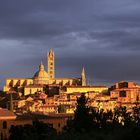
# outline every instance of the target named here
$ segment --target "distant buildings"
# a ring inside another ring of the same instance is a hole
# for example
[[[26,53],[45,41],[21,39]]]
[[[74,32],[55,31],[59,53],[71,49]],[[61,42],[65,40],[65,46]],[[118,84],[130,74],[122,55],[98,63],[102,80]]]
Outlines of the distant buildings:
[[[126,106],[127,108],[131,108],[136,105],[139,105],[140,101],[140,85],[136,84],[133,82],[120,82],[118,83],[117,83],[113,86],[110,88],[110,96],[113,100],[113,98],[117,100],[116,101],[117,106]]]
[[[130,111],[131,111],[134,106],[140,106],[140,85],[136,84],[133,82],[127,82],[121,81],[123,82],[119,82],[109,88],[109,94],[105,95],[106,94],[99,94],[94,97],[94,99],[92,99],[90,106],[100,109],[104,109],[105,111],[110,110],[114,110],[114,108],[122,106],[125,106],[129,112]]]
[[[79,78],[56,78],[55,75],[55,55],[54,53],[51,49],[48,54],[48,71],[46,72],[45,68],[42,62],[41,63],[39,67],[39,70],[34,74],[33,78],[10,78],[6,79],[6,83],[4,87],[4,91],[7,93],[18,93],[20,96],[20,98],[16,100],[13,100],[13,104],[14,108],[15,111],[28,112],[28,111],[33,112],[40,112],[45,114],[48,113],[59,113],[60,108],[58,107],[62,106],[66,109],[60,109],[64,111],[62,112],[69,113],[73,113],[76,108],[76,103],[77,99],[81,94],[82,93],[86,93],[86,95],[89,99],[88,105],[95,108],[107,110],[113,110],[115,107],[120,106],[127,106],[127,108],[131,108],[135,105],[139,105],[140,95],[140,85],[136,84],[132,82],[121,82],[117,83],[109,88],[105,86],[88,86],[86,83],[86,77],[84,67],[82,70],[81,77]]]
[[[84,68],[84,66],[82,70],[81,77],[79,78],[56,78],[55,75],[55,55],[54,53],[51,49],[48,54],[48,72],[46,72],[45,68],[42,62],[41,63],[39,67],[39,70],[34,74],[33,78],[10,78],[6,79],[6,82],[4,87],[4,91],[8,94],[10,93],[12,94],[16,93],[20,96],[16,99],[13,99],[12,104],[13,102],[13,108],[14,112],[19,113],[26,113],[31,112],[45,114],[50,114],[55,113],[53,114],[64,113],[73,114],[76,108],[77,102],[77,98],[80,97],[81,93],[85,93],[89,95],[91,97],[95,95],[95,94],[99,94],[108,90],[108,87],[104,86],[88,86],[86,83],[86,77]],[[11,102],[8,102],[8,106],[10,107]]]

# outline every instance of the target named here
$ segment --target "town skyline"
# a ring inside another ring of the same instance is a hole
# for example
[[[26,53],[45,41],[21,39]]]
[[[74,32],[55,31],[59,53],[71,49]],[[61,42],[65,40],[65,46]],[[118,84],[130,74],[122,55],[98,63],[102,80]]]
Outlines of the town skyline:
[[[74,77],[79,77],[81,76],[82,68],[84,67],[86,71],[87,86],[88,85],[101,85],[110,87],[111,86],[116,82],[127,81],[125,82],[130,81],[132,81],[136,83],[140,83],[140,82],[135,80],[136,79],[121,79],[118,81],[114,79],[114,82],[110,82],[104,79],[105,81],[100,80],[96,79],[95,80],[94,82],[94,77],[92,74],[93,79],[91,79],[91,78],[87,72],[85,65],[82,65],[82,62],[81,65],[79,63],[79,67],[74,70],[70,73],[60,73],[60,71],[64,72],[63,71],[61,68],[61,62],[57,62],[57,58],[58,60],[57,56],[56,58],[55,65],[56,63],[55,69],[56,73],[56,77],[67,77],[65,78]],[[34,73],[35,73],[38,68],[38,67],[42,62],[45,68],[46,71],[48,68],[47,59],[47,55],[49,51],[47,52],[45,57],[39,58],[39,60],[36,60],[36,61],[32,67],[31,66],[30,71],[18,72],[18,75],[15,71],[15,73],[11,73],[9,77],[5,77],[1,83],[0,84],[0,89],[2,90],[5,83],[5,80],[9,78],[32,78]],[[67,65],[63,66],[64,69],[68,68],[67,67]],[[51,47],[50,50],[53,50]],[[56,69],[59,68],[59,71]],[[76,72],[75,74],[75,70],[77,70]],[[67,63],[66,61],[65,63]]]
[[[140,67],[139,63],[140,57],[140,1],[136,0],[52,0],[7,0],[0,2],[0,140],[50,140],[63,140],[67,139],[71,140],[92,139],[99,140],[97,139],[108,140],[125,139],[134,140],[140,138],[139,130],[140,126]]]
[[[83,65],[84,65],[87,77],[87,79],[92,80],[92,84],[103,85],[112,85],[117,82],[122,81],[132,81],[139,83],[140,79],[139,74],[140,69],[139,62],[140,57],[139,54],[140,36],[139,11],[140,2],[129,0],[120,1],[115,2],[110,0],[106,1],[101,0],[100,2],[96,1],[82,0],[71,1],[67,2],[63,0],[60,3],[55,1],[44,1],[40,2],[28,1],[21,2],[14,0],[15,1],[1,2],[0,7],[0,17],[1,21],[0,26],[0,79],[0,87],[3,87],[5,79],[9,77],[30,77],[36,70],[42,58],[45,65],[47,52],[51,48],[56,52],[56,77],[78,77]]]

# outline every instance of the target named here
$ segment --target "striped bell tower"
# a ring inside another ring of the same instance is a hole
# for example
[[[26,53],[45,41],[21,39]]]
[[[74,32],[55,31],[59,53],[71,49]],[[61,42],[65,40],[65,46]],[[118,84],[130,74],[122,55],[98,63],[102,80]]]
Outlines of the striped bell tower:
[[[48,54],[48,70],[49,78],[55,78],[55,55],[53,51],[52,50],[51,48]]]

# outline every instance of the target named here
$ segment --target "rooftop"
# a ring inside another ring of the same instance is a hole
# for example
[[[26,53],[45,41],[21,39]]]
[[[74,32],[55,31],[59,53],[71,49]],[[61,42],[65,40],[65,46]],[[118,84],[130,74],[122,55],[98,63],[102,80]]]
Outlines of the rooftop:
[[[109,88],[106,86],[66,86],[64,87],[71,88]]]
[[[12,112],[7,109],[0,108],[0,120],[11,120],[16,119],[16,115]]]

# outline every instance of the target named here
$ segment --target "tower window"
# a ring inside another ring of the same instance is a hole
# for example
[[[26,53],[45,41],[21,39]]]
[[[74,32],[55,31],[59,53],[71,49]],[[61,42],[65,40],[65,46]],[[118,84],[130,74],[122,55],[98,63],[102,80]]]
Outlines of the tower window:
[[[53,57],[51,57],[50,60],[53,60]]]
[[[59,128],[61,126],[59,122],[58,125]]]

